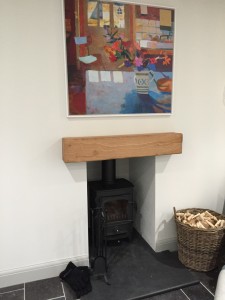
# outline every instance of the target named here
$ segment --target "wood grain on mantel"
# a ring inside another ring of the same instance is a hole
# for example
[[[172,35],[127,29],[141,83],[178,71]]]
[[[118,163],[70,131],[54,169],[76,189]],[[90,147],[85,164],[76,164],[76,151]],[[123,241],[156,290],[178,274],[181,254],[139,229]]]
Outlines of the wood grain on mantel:
[[[169,133],[137,134],[133,135],[99,136],[87,137],[66,137],[62,139],[63,153],[63,159],[65,163],[76,162],[83,162],[127,158],[138,157],[153,156],[177,154],[182,153],[182,143],[183,135],[180,133],[167,132]]]

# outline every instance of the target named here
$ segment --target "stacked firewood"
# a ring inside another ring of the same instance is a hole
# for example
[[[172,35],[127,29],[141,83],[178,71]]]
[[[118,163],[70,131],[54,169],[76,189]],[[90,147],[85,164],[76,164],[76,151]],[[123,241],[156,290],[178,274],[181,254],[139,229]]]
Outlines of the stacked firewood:
[[[221,219],[219,219],[215,216],[214,216],[209,212],[207,210],[201,213],[195,213],[197,214],[192,213],[188,210],[185,212],[176,212],[176,216],[179,221],[189,226],[204,229],[210,229],[225,228],[225,220]]]

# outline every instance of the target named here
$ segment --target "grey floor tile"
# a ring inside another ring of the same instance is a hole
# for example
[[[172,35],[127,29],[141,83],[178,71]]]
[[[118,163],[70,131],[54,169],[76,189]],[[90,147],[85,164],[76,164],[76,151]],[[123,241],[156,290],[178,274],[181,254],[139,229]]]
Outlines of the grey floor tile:
[[[2,293],[0,295],[0,300],[24,300],[24,290],[19,290],[15,291]]]
[[[183,294],[181,290],[178,290],[174,291],[166,293],[159,295],[153,296],[149,298],[143,299],[144,300],[187,300],[187,297]]]
[[[145,298],[145,300],[198,300],[204,299],[205,300],[213,300],[214,298],[210,291],[214,294],[219,272],[219,269],[208,272],[199,272],[186,269],[198,279],[201,283],[196,285],[187,287],[180,290],[169,292],[159,295]],[[73,300],[77,299],[75,292],[65,283],[62,283],[59,277],[56,277],[25,284],[25,299],[28,300]],[[24,284],[21,284],[0,289],[0,300],[24,300]],[[175,267],[176,271],[180,270],[170,258],[171,254],[169,256],[169,260],[165,252],[157,256],[158,260],[163,264]],[[101,299],[106,300],[110,299],[108,293],[103,293],[102,288],[100,291],[101,297],[95,297],[93,291],[87,295],[81,297],[81,300],[89,299],[93,300],[97,300]],[[118,285],[114,285],[113,293],[122,288]],[[95,285],[92,277],[92,286],[97,286]],[[106,287],[104,280],[103,282],[104,289]],[[111,298],[114,300],[118,300],[118,298]],[[126,276],[130,276],[129,271]],[[98,280],[99,285],[102,280]],[[124,299],[126,298],[120,297],[119,298]]]
[[[54,298],[59,297],[64,297],[64,295],[61,282],[59,278],[57,277],[53,277],[55,278],[51,278],[28,283],[25,284],[25,299],[28,300],[45,300]]]
[[[182,289],[185,294],[192,300],[197,300],[201,299],[208,300],[213,300],[214,298],[214,296],[210,293],[208,291],[202,284],[197,284],[199,285],[196,285],[185,288]]]
[[[203,272],[191,271],[193,275],[197,277],[200,281],[201,282],[213,293],[215,293],[217,281],[220,270],[220,268],[217,268],[213,270],[208,272]]]
[[[0,288],[0,294],[6,292],[10,291],[14,291],[19,290],[24,288],[24,284],[18,284],[20,285],[16,285],[3,288]]]
[[[69,285],[64,282],[63,281],[63,286],[65,294],[66,300],[73,300],[77,299],[76,294],[70,287]]]

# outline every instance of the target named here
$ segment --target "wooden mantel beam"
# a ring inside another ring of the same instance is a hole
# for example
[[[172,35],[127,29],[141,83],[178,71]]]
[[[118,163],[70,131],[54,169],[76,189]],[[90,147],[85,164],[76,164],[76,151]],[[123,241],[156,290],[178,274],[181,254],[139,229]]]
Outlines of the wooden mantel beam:
[[[81,162],[96,161],[112,159],[116,159],[138,157],[153,156],[177,154],[182,153],[182,145],[183,135],[180,133],[169,132],[167,133],[139,134],[129,135],[101,136],[85,137],[66,137],[62,139],[63,157],[64,162],[68,163],[75,162]]]

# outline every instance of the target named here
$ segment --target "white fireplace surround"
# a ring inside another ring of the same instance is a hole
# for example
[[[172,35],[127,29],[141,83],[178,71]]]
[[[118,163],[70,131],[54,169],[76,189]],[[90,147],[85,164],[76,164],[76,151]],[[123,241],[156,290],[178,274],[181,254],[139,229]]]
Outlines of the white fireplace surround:
[[[176,238],[163,238],[161,242],[157,242],[158,236],[162,235],[166,236],[167,227],[173,226],[172,215],[172,206],[170,211],[171,217],[171,221],[169,225],[166,221],[161,224],[159,228],[156,228],[156,217],[155,213],[156,207],[156,200],[155,187],[157,184],[156,171],[156,156],[166,155],[169,161],[171,154],[178,154],[182,152],[182,141],[183,137],[181,133],[156,133],[152,134],[125,135],[115,136],[82,137],[72,138],[63,138],[62,142],[63,152],[63,159],[65,163],[82,162],[90,162],[86,164],[87,180],[97,180],[101,178],[101,172],[100,161],[106,159],[116,159],[117,178],[125,178],[131,181],[134,185],[134,200],[137,205],[137,210],[135,216],[135,228],[152,248],[156,251],[171,250],[176,250]]]

